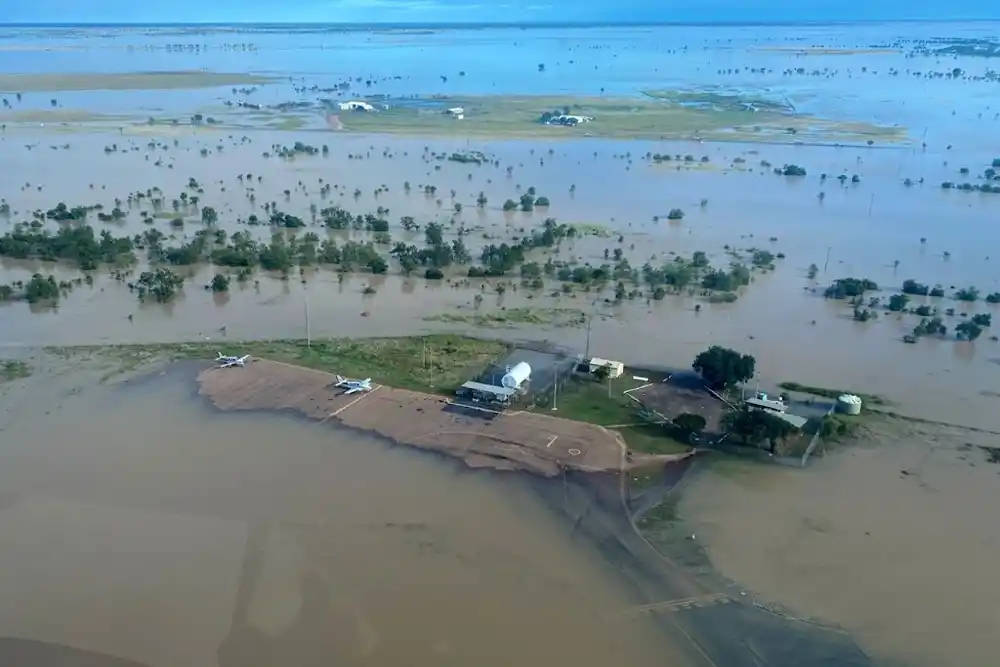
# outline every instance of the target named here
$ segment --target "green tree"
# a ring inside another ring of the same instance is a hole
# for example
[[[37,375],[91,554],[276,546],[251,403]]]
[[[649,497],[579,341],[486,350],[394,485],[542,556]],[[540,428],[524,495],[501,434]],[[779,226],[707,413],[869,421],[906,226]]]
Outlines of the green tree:
[[[229,290],[230,280],[226,275],[220,273],[216,273],[213,278],[210,286],[212,291],[216,293],[226,292]]]
[[[678,208],[674,208],[669,211],[667,216],[668,220],[682,220],[685,216],[684,211]]]
[[[978,326],[982,328],[989,327],[991,326],[992,317],[990,313],[984,313],[980,314],[972,315],[971,322]]]
[[[215,224],[218,220],[218,216],[217,212],[214,208],[209,206],[204,206],[201,211],[201,218],[203,223],[207,225],[211,225]]]
[[[975,341],[982,333],[982,327],[971,321],[963,321],[955,327],[956,336],[961,340]]]
[[[611,368],[607,366],[602,366],[597,367],[592,374],[595,379],[599,382],[605,382],[610,380],[611,374]]]
[[[700,353],[695,359],[692,366],[694,370],[700,374],[708,386],[715,390],[723,390],[749,380],[755,372],[755,358],[747,354],[741,354],[734,350],[715,345]]]
[[[766,441],[769,445],[768,449],[773,455],[779,442],[798,431],[793,425],[781,418],[766,411],[741,409],[729,412],[723,416],[722,424],[724,429],[741,440],[748,446],[758,446]]]
[[[673,418],[672,423],[675,427],[686,435],[690,436],[701,432],[706,428],[707,422],[703,416],[697,414],[684,412]]]
[[[888,303],[888,307],[890,311],[897,312],[904,311],[909,301],[909,297],[904,294],[896,294],[891,296]]]
[[[957,290],[954,296],[958,300],[968,302],[974,302],[979,299],[980,293],[977,288],[971,286]]]
[[[30,303],[37,303],[43,301],[58,301],[60,294],[60,287],[52,274],[44,278],[41,274],[35,273],[25,285],[25,299]]]

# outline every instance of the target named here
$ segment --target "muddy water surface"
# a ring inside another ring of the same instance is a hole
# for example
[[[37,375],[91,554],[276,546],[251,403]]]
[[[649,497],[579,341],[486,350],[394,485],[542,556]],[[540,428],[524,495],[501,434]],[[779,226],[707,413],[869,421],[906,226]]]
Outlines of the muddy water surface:
[[[0,652],[31,649],[52,665],[58,652],[67,667],[117,665],[109,659],[87,662],[71,649],[128,659],[149,667],[228,667],[294,665],[496,665],[558,663],[597,666],[623,660],[636,665],[672,664],[670,646],[645,622],[608,620],[630,604],[594,550],[570,539],[567,528],[514,477],[464,473],[451,463],[388,446],[369,438],[282,416],[218,414],[192,397],[191,373],[172,372],[167,378],[119,389],[87,387],[94,378],[76,373],[27,381],[28,388],[4,392],[1,422],[0,589]]]
[[[710,304],[698,295],[671,296],[661,302],[594,303],[612,295],[578,290],[561,296],[555,279],[538,292],[513,283],[502,297],[488,281],[453,284],[403,277],[393,265],[388,276],[344,276],[308,269],[284,282],[263,272],[221,296],[202,290],[216,269],[178,269],[191,275],[183,294],[169,305],[143,304],[103,271],[60,301],[58,311],[19,304],[0,305],[0,342],[8,345],[162,341],[218,338],[305,337],[307,301],[312,336],[402,335],[445,328],[482,333],[468,322],[480,294],[482,313],[531,307],[542,323],[510,329],[489,328],[491,335],[559,340],[583,348],[587,337],[582,328],[558,329],[545,312],[555,308],[601,313],[592,330],[593,353],[634,363],[684,366],[711,341],[756,354],[762,383],[788,380],[882,394],[913,414],[995,429],[994,342],[986,335],[974,344],[935,339],[905,346],[900,341],[919,321],[918,316],[885,313],[879,322],[853,323],[849,306],[819,298],[829,281],[850,275],[878,281],[885,300],[909,277],[947,290],[974,284],[984,294],[1000,290],[994,225],[1000,195],[941,190],[940,180],[962,180],[959,164],[977,171],[992,155],[970,146],[958,158],[936,150],[643,142],[483,142],[400,139],[300,132],[201,133],[174,138],[155,127],[150,137],[112,134],[7,135],[0,149],[19,165],[18,180],[2,193],[12,209],[1,230],[61,201],[114,207],[114,198],[160,186],[164,209],[151,225],[181,243],[201,227],[197,209],[179,207],[187,222],[179,229],[169,226],[172,204],[193,177],[203,188],[200,204],[215,207],[225,232],[246,231],[265,241],[276,229],[239,223],[254,214],[265,219],[264,202],[303,218],[322,239],[370,241],[368,232],[329,231],[313,221],[310,207],[340,206],[356,214],[386,208],[393,240],[423,245],[422,231],[408,232],[397,224],[400,216],[444,223],[449,240],[461,230],[474,256],[485,243],[514,242],[549,215],[591,232],[533,260],[599,264],[615,249],[636,268],[703,249],[718,268],[732,261],[727,249],[761,248],[785,255],[772,272],[760,273],[735,304]],[[0,261],[0,283],[28,279],[35,270],[72,280],[77,271],[36,262]],[[500,204],[532,185],[552,202],[546,211],[504,213]],[[330,156],[302,156],[290,161],[262,157],[275,144],[293,144],[330,145]],[[998,312],[984,301],[969,306],[948,298],[927,300],[932,307],[957,311],[944,322],[953,329],[963,313]],[[92,223],[121,235],[142,233],[140,210],[153,211],[148,201],[130,208],[120,224]],[[477,166],[433,158],[466,149],[484,150],[497,164]],[[761,163],[805,165],[810,175],[799,179],[776,176]],[[693,155],[695,163],[652,165],[645,154]],[[687,212],[680,223],[664,220],[674,206]],[[441,312],[459,316],[459,322],[426,321]],[[839,174],[859,175],[860,183],[838,183]],[[810,263],[821,269],[815,281],[805,277]],[[482,210],[474,202],[481,191],[490,201]],[[105,154],[104,146],[139,149]],[[323,182],[336,186],[325,197],[319,193]],[[908,188],[902,178],[926,179]],[[425,184],[438,187],[432,196],[422,192]],[[66,140],[70,149],[50,150]]]

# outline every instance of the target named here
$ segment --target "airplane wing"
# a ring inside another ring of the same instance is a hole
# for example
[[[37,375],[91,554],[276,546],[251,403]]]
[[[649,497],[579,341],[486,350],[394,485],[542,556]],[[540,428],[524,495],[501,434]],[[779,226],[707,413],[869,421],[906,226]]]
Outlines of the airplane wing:
[[[352,387],[343,392],[343,395],[350,395],[358,392],[361,391],[361,387]]]

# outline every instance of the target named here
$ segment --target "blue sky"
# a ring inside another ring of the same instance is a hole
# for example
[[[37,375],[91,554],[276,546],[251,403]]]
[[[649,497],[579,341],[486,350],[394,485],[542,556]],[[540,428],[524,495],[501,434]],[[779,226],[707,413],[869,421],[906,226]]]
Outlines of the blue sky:
[[[821,0],[563,0],[354,0],[173,0],[149,3],[139,0],[0,0],[0,22],[416,22],[445,23],[449,22],[646,21],[808,21],[977,18],[1000,18],[1000,4],[992,0],[862,0],[855,1]]]

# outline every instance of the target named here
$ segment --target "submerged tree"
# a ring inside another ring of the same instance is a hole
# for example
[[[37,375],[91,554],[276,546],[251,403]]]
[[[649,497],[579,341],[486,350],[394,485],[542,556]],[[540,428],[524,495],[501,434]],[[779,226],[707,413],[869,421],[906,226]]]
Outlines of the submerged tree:
[[[752,377],[755,371],[755,358],[747,354],[742,354],[734,350],[715,345],[709,348],[698,355],[695,359],[692,366],[694,370],[700,374],[708,386],[715,390],[723,390],[747,381]]]

